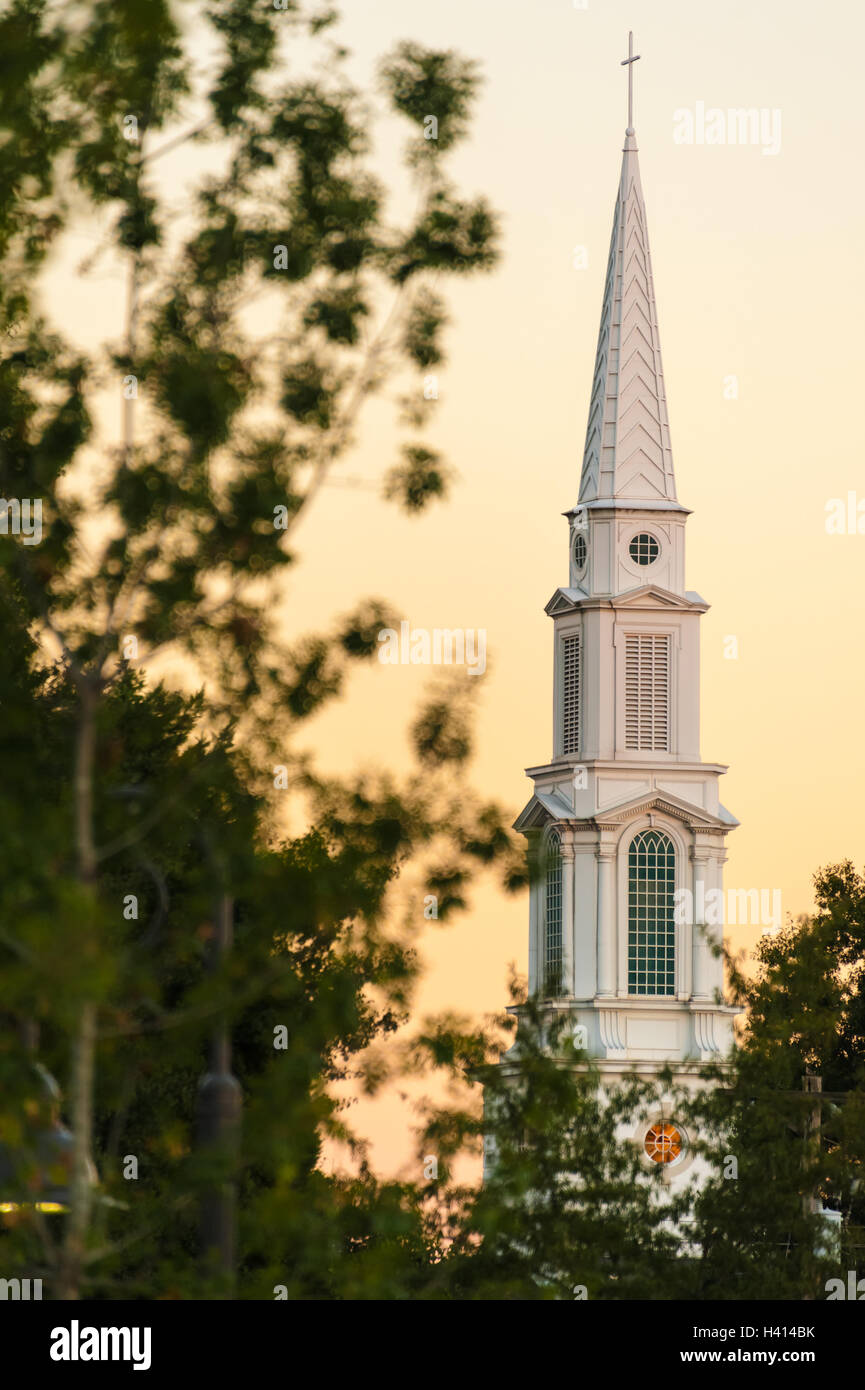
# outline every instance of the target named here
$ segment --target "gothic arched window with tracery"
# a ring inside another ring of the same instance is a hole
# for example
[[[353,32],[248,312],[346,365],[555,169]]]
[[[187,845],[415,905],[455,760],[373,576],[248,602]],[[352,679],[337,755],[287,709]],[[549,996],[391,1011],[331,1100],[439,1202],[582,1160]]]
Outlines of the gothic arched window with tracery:
[[[546,850],[545,894],[544,911],[544,995],[556,995],[561,993],[563,953],[562,908],[562,873],[561,840],[558,832],[554,830],[549,834]]]
[[[675,849],[671,840],[661,832],[653,829],[640,832],[632,841],[628,853],[628,993],[632,995],[675,995],[675,928],[674,905],[675,883]]]

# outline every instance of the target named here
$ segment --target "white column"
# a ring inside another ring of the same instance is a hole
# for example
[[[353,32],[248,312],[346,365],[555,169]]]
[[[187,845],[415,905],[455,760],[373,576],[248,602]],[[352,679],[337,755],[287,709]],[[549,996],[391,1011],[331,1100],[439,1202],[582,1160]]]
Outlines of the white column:
[[[717,852],[710,854],[709,869],[710,882],[720,893],[722,903],[727,904],[723,893],[723,866],[727,860],[726,850],[722,846]],[[716,956],[709,952],[709,993],[713,996],[716,990],[723,994],[725,965],[722,953]],[[711,941],[719,946],[723,944],[724,934],[724,926],[709,927],[708,935]],[[724,911],[724,921],[726,921],[726,905]]]
[[[703,848],[692,848],[691,854],[692,862],[693,925],[687,928],[693,942],[693,993],[696,998],[705,999],[711,997],[711,950],[706,936],[705,915],[705,895],[708,887],[709,865],[709,852]]]
[[[540,898],[543,890],[541,876],[537,875],[530,887],[529,904],[529,914],[530,918],[529,929],[528,982],[529,995],[534,995],[538,989],[539,965],[539,914]]]
[[[573,941],[574,963],[574,995],[580,999],[593,999],[598,988],[597,939],[597,901],[595,844],[589,842],[584,830],[575,838],[574,877],[574,930]]]
[[[562,899],[562,984],[563,992],[570,997],[574,992],[574,831],[566,828],[561,833]]]
[[[615,846],[600,844],[597,849],[598,871],[598,896],[597,919],[598,945],[598,975],[597,991],[600,996],[616,997],[616,965],[615,900],[614,869],[615,865]]]

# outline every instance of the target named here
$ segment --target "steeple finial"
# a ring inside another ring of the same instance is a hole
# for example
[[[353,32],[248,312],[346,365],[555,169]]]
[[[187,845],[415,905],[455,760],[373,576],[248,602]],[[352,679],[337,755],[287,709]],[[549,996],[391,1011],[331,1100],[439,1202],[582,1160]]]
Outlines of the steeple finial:
[[[633,116],[633,64],[642,56],[633,54],[633,32],[629,31],[629,56],[620,63],[628,67],[628,122],[627,135],[634,135]]]

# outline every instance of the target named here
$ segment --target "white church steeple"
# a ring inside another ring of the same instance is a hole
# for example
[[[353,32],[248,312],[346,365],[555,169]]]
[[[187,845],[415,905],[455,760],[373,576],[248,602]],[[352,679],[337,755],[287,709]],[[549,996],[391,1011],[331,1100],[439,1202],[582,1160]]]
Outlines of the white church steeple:
[[[645,208],[642,192],[635,133],[629,128],[625,141],[606,278],[579,495],[580,503],[617,498],[654,503],[677,502]]]
[[[723,765],[701,761],[699,729],[699,629],[706,602],[685,587],[685,528],[689,513],[677,500],[646,220],[632,110],[633,45],[629,45],[629,115],[614,220],[578,502],[569,511],[569,575],[545,608],[554,626],[553,750],[550,762],[527,769],[535,792],[515,825],[539,848],[543,871],[531,888],[529,986],[551,1012],[566,1012],[602,1071],[612,1078],[633,1067],[650,1073],[670,1063],[682,1076],[693,1076],[696,1064],[721,1058],[729,1047],[734,1009],[723,1001],[722,925],[703,919],[706,896],[722,886],[725,836],[737,823],[718,799]],[[682,1136],[674,1164],[686,1164],[687,1140]]]

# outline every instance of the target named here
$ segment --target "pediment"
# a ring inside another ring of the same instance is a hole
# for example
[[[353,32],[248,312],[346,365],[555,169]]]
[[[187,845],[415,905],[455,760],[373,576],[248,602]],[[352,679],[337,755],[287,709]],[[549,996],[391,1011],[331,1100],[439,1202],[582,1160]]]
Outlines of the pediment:
[[[576,820],[577,818],[573,809],[557,791],[535,792],[513,824],[514,829],[521,832],[542,829],[547,825],[564,820]]]
[[[709,605],[698,594],[690,592],[685,596],[679,595],[655,585],[650,585],[628,591],[622,594],[609,596],[597,595],[593,597],[580,588],[558,588],[545,606],[546,615],[554,617],[574,611],[589,600],[594,604],[609,605],[617,609],[657,611],[662,610],[695,611],[705,612]]]
[[[696,805],[669,793],[644,793],[621,803],[607,806],[590,816],[578,815],[557,789],[545,792],[535,792],[513,824],[514,829],[523,833],[533,830],[541,830],[547,825],[564,821],[583,826],[592,825],[602,828],[612,828],[655,812],[680,820],[692,829],[716,833],[725,833],[740,823],[722,807],[722,816],[717,816]]]
[[[583,590],[575,588],[558,588],[547,604],[544,611],[550,616],[555,616],[572,611],[589,596]]]
[[[696,608],[703,610],[708,606],[695,595],[696,602],[691,598],[682,596],[654,585],[640,588],[615,597],[613,603],[616,608],[644,609],[656,611],[660,608],[674,610],[692,610]]]
[[[623,825],[629,821],[656,811],[687,823],[693,830],[726,831],[731,828],[731,821],[720,818],[705,810],[670,794],[656,792],[641,796],[617,806],[607,807],[592,818],[596,824],[607,826]]]

